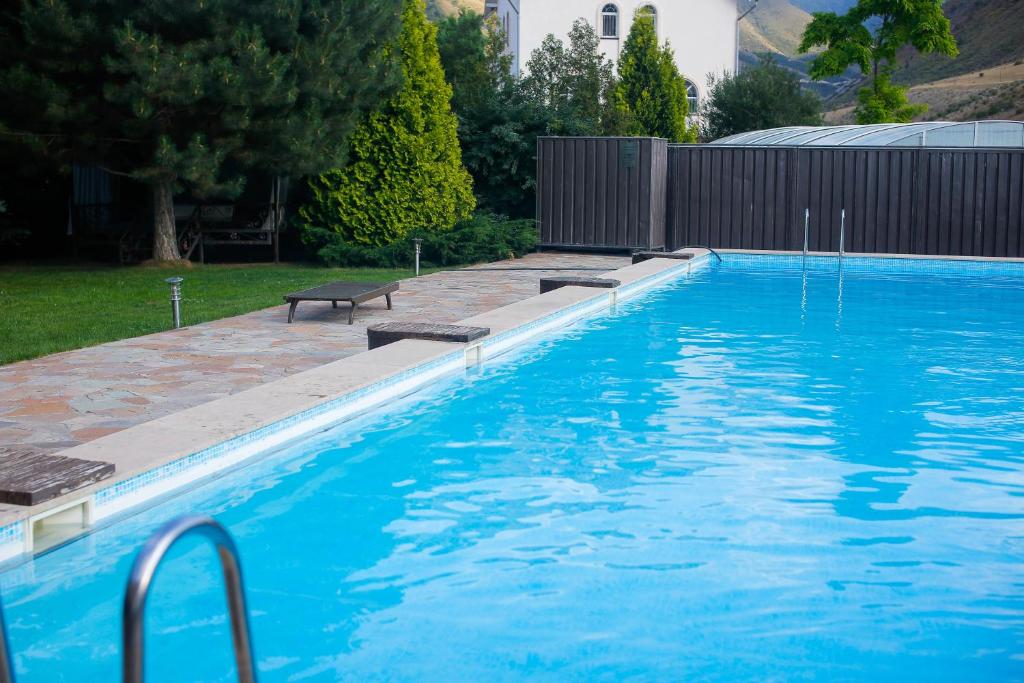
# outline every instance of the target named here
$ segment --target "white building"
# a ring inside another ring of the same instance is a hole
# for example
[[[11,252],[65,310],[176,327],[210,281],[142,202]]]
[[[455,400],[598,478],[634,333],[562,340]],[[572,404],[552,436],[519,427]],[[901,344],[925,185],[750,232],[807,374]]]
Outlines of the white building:
[[[674,51],[679,69],[689,83],[692,111],[695,98],[703,92],[709,72],[718,75],[735,70],[737,50],[737,0],[616,0],[612,2],[601,0],[486,0],[486,14],[496,13],[507,36],[509,51],[513,58],[513,70],[517,74],[524,69],[533,51],[539,48],[546,36],[552,34],[567,42],[569,30],[577,19],[584,18],[597,28],[605,55],[616,63],[629,32],[633,18],[638,11],[649,12],[654,18],[660,42],[669,41]]]

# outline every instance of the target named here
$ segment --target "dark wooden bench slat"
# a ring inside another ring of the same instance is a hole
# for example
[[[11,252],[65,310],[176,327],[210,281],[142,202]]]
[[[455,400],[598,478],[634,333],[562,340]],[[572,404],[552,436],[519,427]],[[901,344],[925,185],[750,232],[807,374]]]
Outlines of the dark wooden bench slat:
[[[540,281],[540,293],[544,293],[568,286],[575,286],[597,288],[615,288],[620,286],[621,282],[615,279],[584,276],[557,276],[555,277],[542,278]]]
[[[115,472],[115,466],[110,463],[84,460],[46,453],[25,447],[0,447],[0,502],[9,504],[27,506],[36,505],[110,477]]]
[[[368,343],[368,349],[373,349],[405,339],[413,339],[459,343],[467,343],[490,334],[490,328],[466,326],[421,323],[399,322],[390,322],[367,327]]]
[[[632,263],[635,264],[655,258],[659,258],[679,260],[689,260],[693,258],[693,254],[689,253],[645,251],[632,253]]]

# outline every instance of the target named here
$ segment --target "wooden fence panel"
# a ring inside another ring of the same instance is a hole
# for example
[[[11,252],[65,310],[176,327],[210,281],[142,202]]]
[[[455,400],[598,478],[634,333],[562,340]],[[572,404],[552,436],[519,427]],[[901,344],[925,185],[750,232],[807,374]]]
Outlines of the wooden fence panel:
[[[725,248],[801,251],[804,246],[804,211],[809,210],[808,248],[812,251],[839,251],[841,232],[847,252],[1024,257],[1024,149],[824,148],[765,148],[669,145],[667,241],[671,248],[698,245]],[[846,210],[845,228],[841,217]]]

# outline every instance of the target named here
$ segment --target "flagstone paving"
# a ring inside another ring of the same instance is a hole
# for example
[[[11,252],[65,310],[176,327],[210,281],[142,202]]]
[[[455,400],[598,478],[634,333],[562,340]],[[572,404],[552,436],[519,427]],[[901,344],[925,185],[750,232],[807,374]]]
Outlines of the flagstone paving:
[[[0,367],[0,446],[25,445],[56,452],[189,407],[195,406],[366,350],[366,326],[379,322],[396,321],[452,323],[537,294],[540,278],[555,275],[594,275],[629,264],[628,257],[548,253],[456,271],[448,271],[401,281],[400,290],[394,294],[394,311],[387,311],[383,298],[359,306],[354,325],[347,325],[347,304],[334,309],[328,304],[308,303],[298,308],[294,324],[287,324],[287,305],[181,329],[119,341]]]

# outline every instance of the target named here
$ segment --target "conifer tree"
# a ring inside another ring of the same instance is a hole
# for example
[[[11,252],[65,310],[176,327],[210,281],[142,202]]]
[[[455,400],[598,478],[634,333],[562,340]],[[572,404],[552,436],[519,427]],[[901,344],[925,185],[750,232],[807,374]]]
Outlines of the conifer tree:
[[[628,134],[634,135],[664,137],[673,142],[695,142],[696,128],[687,124],[689,112],[685,80],[680,74],[676,65],[673,51],[667,42],[659,47],[654,20],[648,14],[641,12],[636,15],[619,60],[619,81],[617,89],[617,102],[625,117]]]
[[[402,31],[395,46],[404,78],[404,87],[379,110],[370,114],[353,134],[350,164],[322,174],[310,182],[313,198],[300,212],[309,227],[335,229],[347,242],[379,247],[402,238],[413,228],[448,229],[475,209],[471,178],[463,165],[457,132],[458,122],[451,108],[452,90],[445,79],[436,38],[437,28],[427,19],[424,0],[403,0]]]
[[[384,47],[397,35],[399,0],[265,0],[186,2],[163,0],[26,0],[0,14],[0,94],[5,102],[0,130],[69,162],[90,163],[146,183],[152,188],[154,216],[154,259],[178,259],[172,196],[183,189],[196,196],[234,196],[243,189],[245,172],[253,168],[294,175],[319,171],[346,162],[348,137],[363,115],[397,87],[397,71],[389,66]]]

